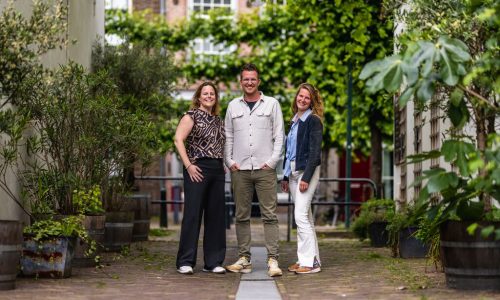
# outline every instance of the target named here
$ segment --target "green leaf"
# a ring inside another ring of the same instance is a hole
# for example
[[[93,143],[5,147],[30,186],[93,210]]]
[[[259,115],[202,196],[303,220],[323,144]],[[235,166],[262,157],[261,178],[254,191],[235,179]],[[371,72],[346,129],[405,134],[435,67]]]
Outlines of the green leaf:
[[[398,61],[391,65],[384,77],[383,81],[385,89],[389,92],[393,92],[399,89],[401,85],[403,77],[403,73],[401,67],[401,61]]]
[[[370,77],[376,73],[380,71],[381,67],[383,64],[383,60],[374,60],[365,65],[362,70],[359,76],[360,80],[364,80]]]
[[[445,36],[441,36],[438,40],[438,42],[442,47],[444,49],[449,53],[449,55],[454,62],[465,62],[470,60],[471,58],[466,44],[458,39],[452,38]]]
[[[449,102],[448,111],[448,116],[454,127],[459,129],[463,127],[469,120],[470,118],[470,114],[465,102],[462,98],[462,100],[458,105],[454,105],[452,101]]]
[[[478,223],[474,223],[470,225],[469,225],[466,230],[467,230],[468,234],[470,235],[474,235],[475,232],[478,227]]]
[[[434,94],[435,88],[433,81],[431,78],[425,78],[427,79],[423,79],[417,91],[417,99],[423,102],[430,100]]]
[[[443,168],[434,168],[432,169],[424,170],[423,173],[425,175],[428,177],[433,176],[444,173],[447,171]]]
[[[414,54],[411,59],[411,65],[418,67],[423,63],[424,65],[422,68],[421,73],[424,78],[430,75],[434,64],[435,58],[439,55],[436,48],[435,44],[427,41],[420,41],[416,44],[418,45],[418,50]]]
[[[475,158],[470,160],[468,164],[469,169],[472,173],[476,172],[480,169],[484,167],[485,165],[484,161],[479,157],[477,157]]]
[[[457,165],[462,176],[469,176],[468,163],[471,155],[475,155],[476,149],[474,144],[462,141],[456,140],[446,140],[443,144],[441,150],[443,154],[446,161]]]
[[[458,88],[455,88],[451,94],[450,97],[450,101],[451,101],[453,105],[457,106],[461,105],[460,104],[463,100],[464,93],[462,89]]]
[[[401,95],[399,98],[399,103],[400,107],[404,107],[408,101],[413,95],[415,91],[415,88],[413,87],[408,87]]]
[[[448,173],[440,174],[430,177],[427,184],[428,192],[430,193],[434,193],[441,192],[441,191],[450,187],[456,187],[458,184],[458,178],[455,173],[451,172]]]
[[[418,67],[414,65],[412,65],[405,61],[404,60],[401,64],[401,68],[406,78],[406,84],[410,85],[408,86],[412,86],[416,83],[418,79]]]
[[[457,64],[449,57],[447,52],[445,48],[441,48],[440,51],[441,64],[440,67],[441,67],[440,74],[442,79],[447,85],[451,86],[455,86],[457,83],[459,78],[457,74],[458,68]]]
[[[483,238],[487,238],[492,234],[494,233],[495,229],[496,228],[492,225],[486,227],[481,230],[481,235]]]
[[[484,213],[484,202],[479,202],[468,200],[463,200],[465,201],[460,201],[456,211],[457,215],[461,220],[468,221],[476,221],[481,219]]]
[[[385,89],[390,92],[396,91],[400,86],[402,81],[401,58],[398,54],[393,56],[387,57],[382,60],[379,60],[368,63],[363,69],[359,77],[361,80],[368,79],[366,82],[367,89],[369,93],[374,93],[384,88]]]

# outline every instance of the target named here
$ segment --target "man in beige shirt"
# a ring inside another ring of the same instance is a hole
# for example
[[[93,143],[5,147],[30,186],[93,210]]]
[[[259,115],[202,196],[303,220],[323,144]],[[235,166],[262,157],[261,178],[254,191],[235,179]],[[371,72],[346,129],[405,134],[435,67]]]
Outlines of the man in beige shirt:
[[[236,209],[236,230],[239,252],[239,260],[225,268],[232,272],[250,273],[252,268],[250,248],[251,238],[250,222],[251,208],[254,190],[257,192],[264,228],[265,239],[268,256],[268,276],[278,276],[283,274],[277,262],[279,254],[278,243],[279,235],[278,220],[276,215],[277,201],[277,177],[275,168],[282,155],[282,150],[284,141],[283,118],[280,104],[275,98],[266,96],[258,90],[260,82],[258,69],[252,64],[245,64],[242,68],[240,75],[240,83],[244,95],[233,100],[228,105],[225,120],[226,141],[225,150],[225,163],[230,170]]]

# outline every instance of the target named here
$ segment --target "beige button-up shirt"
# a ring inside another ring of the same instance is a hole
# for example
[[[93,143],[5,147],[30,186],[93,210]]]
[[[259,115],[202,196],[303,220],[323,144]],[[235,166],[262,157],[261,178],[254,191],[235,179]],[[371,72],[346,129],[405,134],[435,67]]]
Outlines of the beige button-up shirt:
[[[261,93],[261,97],[251,110],[242,97],[235,98],[229,103],[226,114],[225,119],[226,145],[225,143],[225,162],[227,167],[231,167],[234,163],[240,164],[240,170],[252,170],[259,169],[265,163],[274,170],[282,155],[284,140],[284,129],[282,111],[279,103],[275,98],[266,96]]]

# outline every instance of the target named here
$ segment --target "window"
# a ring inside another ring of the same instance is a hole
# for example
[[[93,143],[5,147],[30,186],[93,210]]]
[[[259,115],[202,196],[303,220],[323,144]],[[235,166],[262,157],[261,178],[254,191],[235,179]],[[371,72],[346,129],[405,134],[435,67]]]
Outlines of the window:
[[[210,38],[204,39],[200,39],[200,38],[194,40],[192,45],[193,49],[196,54],[213,55],[219,55],[226,54],[232,51],[232,47],[226,47],[222,44],[214,44],[211,40]]]
[[[235,11],[236,9],[236,0],[191,0],[190,10],[196,12],[208,12],[210,9],[221,8],[227,9],[229,11]]]
[[[430,134],[431,146],[431,150],[439,150],[440,148],[440,128],[439,124],[440,116],[440,109],[438,104],[436,100],[431,101],[431,117],[430,122],[431,130]],[[439,158],[432,158],[431,161],[431,168],[438,168],[439,166]]]
[[[214,44],[211,38],[207,38],[203,39],[200,38],[193,41],[192,45],[191,45],[195,55],[200,55],[202,59],[205,59],[212,55],[223,55],[231,52],[235,50],[236,46],[229,46],[221,44]],[[229,12],[236,11],[236,0],[189,0],[189,13],[197,12],[201,12],[202,17],[207,14],[209,10],[214,9],[225,9]]]
[[[128,10],[129,5],[128,1],[130,0],[106,0],[105,3],[105,9],[115,9]]]

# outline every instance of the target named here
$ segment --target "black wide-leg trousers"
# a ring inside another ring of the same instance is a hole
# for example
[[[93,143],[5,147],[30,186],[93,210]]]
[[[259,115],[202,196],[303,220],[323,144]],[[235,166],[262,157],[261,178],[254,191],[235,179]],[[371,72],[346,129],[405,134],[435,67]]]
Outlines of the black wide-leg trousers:
[[[204,268],[211,269],[222,265],[225,258],[226,246],[225,215],[225,198],[224,191],[225,177],[222,159],[198,159],[195,165],[201,168],[203,177],[202,182],[192,182],[186,170],[184,170],[184,211],[181,229],[180,241],[176,264],[178,268],[182,266],[189,266],[194,267],[196,263],[198,243],[202,217],[203,215],[204,223],[204,236],[203,241],[204,263]]]

